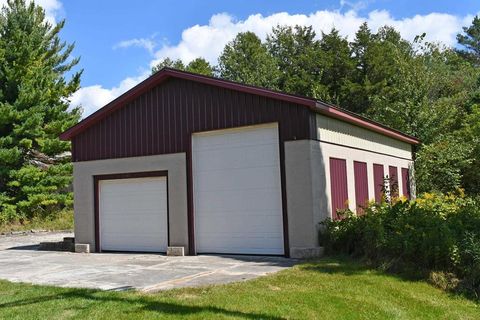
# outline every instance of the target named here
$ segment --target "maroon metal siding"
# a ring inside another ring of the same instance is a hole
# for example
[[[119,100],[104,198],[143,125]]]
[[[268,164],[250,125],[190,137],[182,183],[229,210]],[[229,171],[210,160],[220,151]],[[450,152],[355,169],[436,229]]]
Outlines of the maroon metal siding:
[[[72,161],[81,161],[187,152],[193,132],[205,131],[272,122],[279,122],[280,141],[315,138],[315,114],[303,106],[297,104],[182,79],[171,78],[141,95],[139,97],[74,137],[72,143]]]
[[[332,219],[338,219],[337,210],[342,210],[348,208],[347,202],[348,200],[347,174],[346,171],[346,160],[334,158],[330,158],[330,173],[331,189],[332,211]]]
[[[410,188],[409,173],[409,169],[407,168],[401,168],[402,180],[402,194],[408,198],[409,200],[411,196],[410,193]]]
[[[363,213],[363,209],[368,202],[368,186],[367,163],[363,162],[354,161],[354,168],[355,190],[355,197],[356,201],[357,213]]]
[[[263,88],[230,81],[223,79],[167,68],[163,69],[140,83],[83,120],[76,125],[63,132],[59,137],[63,140],[72,140],[72,138],[100,121],[131,102],[158,85],[171,78],[181,79],[214,86],[221,88],[234,90],[240,92],[246,93],[304,106],[314,112],[318,112],[374,131],[412,144],[419,144],[419,140],[414,137],[410,136],[358,115],[335,106],[324,103],[311,98],[295,95],[288,94]]]
[[[373,164],[374,182],[375,201],[379,204],[382,200],[384,189],[384,169],[383,165],[379,164]]]
[[[397,167],[393,166],[389,166],[390,192],[392,197],[398,197],[399,193],[398,174],[398,172]]]

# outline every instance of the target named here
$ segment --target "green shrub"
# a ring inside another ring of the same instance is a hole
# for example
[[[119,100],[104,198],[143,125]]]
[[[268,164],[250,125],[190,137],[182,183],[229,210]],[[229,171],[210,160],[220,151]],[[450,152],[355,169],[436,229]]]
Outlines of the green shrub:
[[[320,235],[320,240],[327,253],[341,253],[364,259],[377,266],[395,272],[406,272],[427,277],[434,271],[454,275],[460,279],[456,288],[480,297],[480,212],[478,199],[466,198],[462,192],[443,194],[425,194],[414,201],[407,201],[403,199],[397,199],[392,203],[371,204],[364,210],[365,214],[359,216],[349,211],[339,212],[340,220],[323,222]]]
[[[65,210],[71,210],[73,207],[73,194],[70,189],[72,180],[72,165],[69,163],[49,166],[48,168],[41,168],[31,165],[25,166],[18,170],[13,170],[10,175],[10,180],[7,185],[10,191],[14,196],[7,196],[6,193],[0,193],[0,225],[17,221],[29,221],[33,219],[50,219],[55,217],[58,212]]]

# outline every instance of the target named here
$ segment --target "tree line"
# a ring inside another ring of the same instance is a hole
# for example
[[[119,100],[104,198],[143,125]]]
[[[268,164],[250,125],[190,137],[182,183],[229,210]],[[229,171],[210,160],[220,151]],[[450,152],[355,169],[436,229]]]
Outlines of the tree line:
[[[365,24],[361,25],[352,41],[342,37],[336,29],[317,35],[311,27],[276,26],[263,42],[252,32],[240,33],[226,45],[215,67],[200,57],[187,64],[167,58],[154,68],[153,73],[166,66],[319,99],[381,122],[391,127],[419,137],[422,141],[415,161],[418,191],[450,191],[462,186],[469,194],[478,194],[480,189],[479,155],[480,151],[480,19],[476,16],[471,25],[458,35],[458,48],[450,48],[424,41],[424,35],[420,35],[413,41],[405,41],[394,28],[386,26],[374,32]],[[60,33],[66,21],[55,24],[48,23],[42,8],[27,0],[9,0],[0,12],[0,223],[27,220],[33,217],[48,217],[72,208],[70,143],[58,140],[58,135],[81,119],[81,106],[70,108],[69,98],[79,89],[82,70],[76,70],[79,59],[71,56],[74,45],[61,40]]]

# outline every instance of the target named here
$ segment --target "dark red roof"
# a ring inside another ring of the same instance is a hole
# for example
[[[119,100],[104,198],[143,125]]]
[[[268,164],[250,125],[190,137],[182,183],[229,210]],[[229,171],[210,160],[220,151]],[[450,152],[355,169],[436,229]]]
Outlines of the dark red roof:
[[[253,94],[303,105],[315,112],[345,121],[353,124],[382,134],[412,144],[418,144],[419,140],[414,137],[393,129],[381,124],[335,106],[324,103],[312,98],[289,94],[221,79],[168,68],[164,68],[109,103],[61,134],[60,139],[65,140],[69,140],[125,105],[145,92],[160,84],[171,77],[194,81],[215,86]]]

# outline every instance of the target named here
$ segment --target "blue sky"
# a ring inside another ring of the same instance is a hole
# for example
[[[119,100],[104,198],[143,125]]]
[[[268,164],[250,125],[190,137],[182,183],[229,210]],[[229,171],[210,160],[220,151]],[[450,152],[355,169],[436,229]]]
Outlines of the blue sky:
[[[461,31],[461,26],[469,24],[473,16],[480,11],[480,0],[434,1],[381,0],[349,1],[305,1],[301,0],[291,1],[204,1],[106,0],[99,1],[87,0],[37,0],[46,10],[50,20],[66,19],[66,25],[62,33],[64,40],[77,43],[74,54],[81,57],[80,67],[84,69],[82,88],[72,99],[72,104],[82,104],[86,115],[97,109],[146,77],[152,65],[166,56],[183,59],[185,63],[199,55],[214,63],[225,43],[231,40],[237,32],[249,30],[254,31],[263,39],[275,24],[294,24],[313,25],[317,33],[336,27],[345,37],[351,37],[362,22],[366,21],[375,29],[386,24],[395,26],[405,38],[412,39],[417,34],[427,32],[427,39],[451,45],[455,45],[455,34]]]

